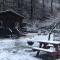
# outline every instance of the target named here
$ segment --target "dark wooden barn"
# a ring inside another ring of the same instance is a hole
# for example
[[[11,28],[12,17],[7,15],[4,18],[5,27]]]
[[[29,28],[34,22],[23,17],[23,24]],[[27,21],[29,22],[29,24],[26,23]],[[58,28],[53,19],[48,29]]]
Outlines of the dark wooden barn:
[[[0,36],[1,36],[5,35],[3,36],[8,35],[14,35],[18,36],[16,35],[20,36],[19,33],[19,31],[17,27],[16,29],[16,26],[19,27],[21,30],[22,26],[22,22],[24,17],[21,15],[20,15],[17,13],[13,11],[11,11],[7,10],[9,11],[4,11],[0,12]],[[10,33],[6,30],[8,29],[10,32]],[[18,25],[19,26],[17,26],[17,25]]]

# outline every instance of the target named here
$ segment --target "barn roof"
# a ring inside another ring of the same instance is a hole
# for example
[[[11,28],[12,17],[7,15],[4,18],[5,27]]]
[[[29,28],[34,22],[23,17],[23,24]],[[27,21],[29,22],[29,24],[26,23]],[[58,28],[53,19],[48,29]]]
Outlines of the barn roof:
[[[23,16],[19,14],[14,11],[10,10],[5,10],[7,11],[1,11],[0,14],[0,20],[13,20],[17,21],[18,19],[18,21],[24,19],[24,16]]]

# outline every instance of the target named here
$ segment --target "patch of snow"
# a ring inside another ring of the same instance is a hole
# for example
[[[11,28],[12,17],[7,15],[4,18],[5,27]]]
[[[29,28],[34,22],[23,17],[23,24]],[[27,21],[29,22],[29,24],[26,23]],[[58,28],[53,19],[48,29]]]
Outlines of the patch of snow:
[[[28,45],[27,42],[29,40],[44,40],[42,39],[47,40],[48,40],[48,35],[45,36],[43,35],[31,34],[33,35],[29,34],[27,34],[31,37],[22,37],[19,39],[0,39],[0,60],[43,60],[39,58],[40,59],[33,57],[36,53],[31,52],[27,52],[26,53],[25,48],[18,47],[20,48],[17,47],[19,46],[24,46]],[[38,46],[38,43],[34,43],[33,47],[34,46]],[[51,41],[53,38],[53,35],[51,35],[51,39],[52,37]],[[17,48],[14,48],[15,47]],[[6,48],[7,48],[7,49],[6,50]]]
[[[14,53],[6,51],[7,50],[2,50],[0,54],[0,60],[40,60],[31,56],[26,52],[22,50],[18,51],[17,52],[19,53]]]
[[[15,41],[11,39],[2,39],[4,40],[0,40],[0,49],[6,48],[10,48],[14,47],[15,43]]]

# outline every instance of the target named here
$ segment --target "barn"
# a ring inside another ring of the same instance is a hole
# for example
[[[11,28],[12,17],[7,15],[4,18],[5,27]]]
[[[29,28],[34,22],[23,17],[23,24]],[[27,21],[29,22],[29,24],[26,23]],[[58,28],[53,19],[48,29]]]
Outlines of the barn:
[[[20,15],[14,11],[10,10],[6,10],[8,11],[1,11],[0,14],[0,37],[7,37],[11,36],[9,37],[14,36],[20,36],[20,33],[19,33],[22,28],[22,22],[24,18],[24,16]],[[19,31],[19,29],[20,29],[20,30]]]

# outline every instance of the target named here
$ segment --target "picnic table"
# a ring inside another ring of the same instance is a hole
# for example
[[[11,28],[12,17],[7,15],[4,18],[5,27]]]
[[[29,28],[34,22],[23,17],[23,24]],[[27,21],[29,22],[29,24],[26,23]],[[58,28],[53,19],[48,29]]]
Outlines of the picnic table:
[[[41,40],[36,41],[38,40],[32,41],[33,42],[38,42],[39,43],[39,47],[32,47],[32,49],[37,51],[36,57],[37,56],[39,56],[40,51],[44,51],[48,53],[55,58],[57,56],[60,54],[60,49],[59,51],[60,46],[60,42],[58,41],[53,41]],[[54,49],[49,49],[49,46],[50,48],[52,44],[53,48],[54,46]],[[50,47],[49,44],[51,44]],[[42,47],[42,45],[43,45],[43,46]]]

